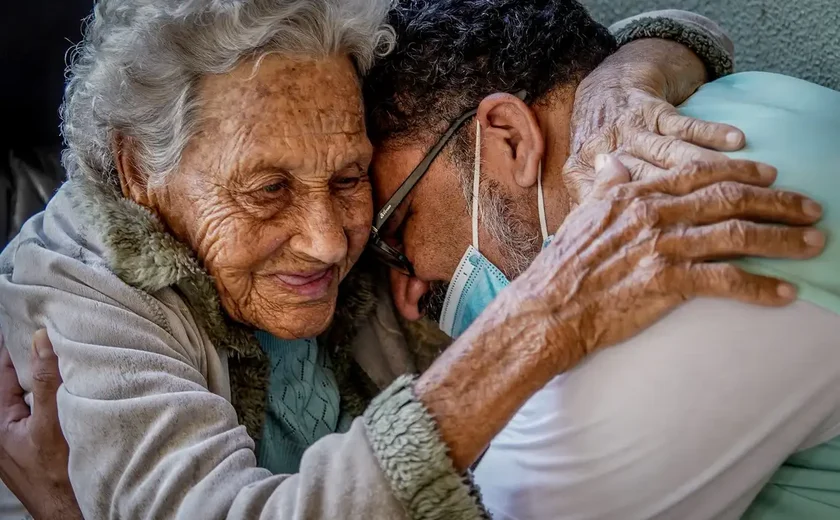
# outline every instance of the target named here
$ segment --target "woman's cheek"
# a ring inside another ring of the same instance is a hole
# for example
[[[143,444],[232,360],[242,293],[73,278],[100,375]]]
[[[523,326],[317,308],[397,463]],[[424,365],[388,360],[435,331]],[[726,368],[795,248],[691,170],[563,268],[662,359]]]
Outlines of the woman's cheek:
[[[342,213],[345,217],[344,227],[348,240],[348,258],[354,264],[361,255],[368,240],[373,217],[373,206],[370,182],[366,182],[345,200]]]

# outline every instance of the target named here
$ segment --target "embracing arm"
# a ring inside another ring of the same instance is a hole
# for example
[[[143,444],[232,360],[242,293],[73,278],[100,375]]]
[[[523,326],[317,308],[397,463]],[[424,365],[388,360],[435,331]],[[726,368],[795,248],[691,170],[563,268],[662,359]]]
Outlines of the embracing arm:
[[[706,122],[680,115],[675,107],[683,102],[705,83],[733,71],[733,46],[729,39],[715,23],[704,17],[686,11],[668,10],[642,14],[615,24],[611,28],[621,47],[582,81],[577,88],[571,125],[570,155],[564,169],[564,177],[574,201],[579,202],[586,197],[594,176],[594,159],[598,154],[622,152],[621,158],[635,179],[693,160],[709,161],[722,159],[716,151],[736,151],[744,146],[746,138],[740,130],[729,125]],[[623,153],[626,148],[633,147],[660,151],[661,160],[651,163],[645,155]]]
[[[734,69],[734,45],[729,37],[715,22],[701,15],[679,10],[662,10],[640,14],[613,24],[610,29],[620,45],[625,45],[634,41],[653,38],[667,40],[680,44],[684,50],[677,56],[682,60],[685,56],[684,51],[690,51],[703,62],[708,82],[731,73]]]

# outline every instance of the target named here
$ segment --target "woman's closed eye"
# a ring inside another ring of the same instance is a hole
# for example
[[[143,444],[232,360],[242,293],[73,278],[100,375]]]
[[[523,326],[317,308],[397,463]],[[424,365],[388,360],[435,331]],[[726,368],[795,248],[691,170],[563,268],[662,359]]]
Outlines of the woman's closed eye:
[[[276,193],[284,189],[286,186],[285,182],[275,182],[262,187],[262,192],[270,194]]]
[[[360,169],[355,168],[338,174],[331,182],[334,190],[339,191],[351,191],[356,189],[359,185],[367,176],[366,172]]]

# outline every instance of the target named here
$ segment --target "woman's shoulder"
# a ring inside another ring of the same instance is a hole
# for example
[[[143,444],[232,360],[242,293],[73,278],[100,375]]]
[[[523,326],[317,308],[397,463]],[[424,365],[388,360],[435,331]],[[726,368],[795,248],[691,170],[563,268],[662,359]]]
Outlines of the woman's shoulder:
[[[150,263],[139,256],[129,257],[131,249],[142,246],[120,242],[152,239],[151,233],[145,237],[139,232],[130,237],[120,234],[121,224],[134,220],[135,228],[143,226],[127,210],[122,218],[117,218],[113,209],[120,203],[110,203],[110,208],[104,207],[101,200],[85,198],[85,192],[73,181],[68,181],[55,195],[44,211],[31,218],[0,256],[0,326],[8,343],[19,343],[22,349],[27,348],[34,330],[62,321],[76,330],[76,340],[86,342],[111,336],[110,342],[120,342],[120,335],[133,335],[138,326],[180,351],[197,365],[203,365],[206,340],[195,340],[208,337],[184,296],[172,286],[153,279],[162,277],[152,269],[148,274],[154,283],[143,286],[126,279],[119,273],[134,266],[136,279]]]

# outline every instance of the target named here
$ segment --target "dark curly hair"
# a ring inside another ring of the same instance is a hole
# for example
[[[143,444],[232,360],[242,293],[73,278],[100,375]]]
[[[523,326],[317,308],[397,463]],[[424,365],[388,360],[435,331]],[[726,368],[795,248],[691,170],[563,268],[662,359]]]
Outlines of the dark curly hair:
[[[526,89],[533,100],[537,100],[557,87],[579,81],[616,49],[616,42],[607,29],[593,20],[583,6],[575,0],[397,0],[390,13],[389,22],[396,30],[397,44],[393,52],[376,63],[366,78],[364,92],[368,115],[368,131],[375,145],[385,140],[420,136],[424,132],[437,132],[464,112],[476,107],[484,97],[494,92],[516,92]]]

